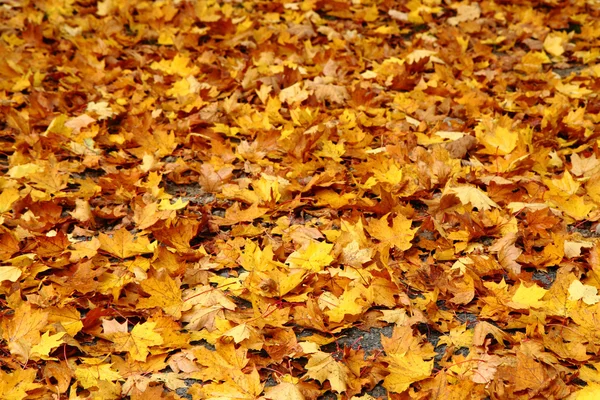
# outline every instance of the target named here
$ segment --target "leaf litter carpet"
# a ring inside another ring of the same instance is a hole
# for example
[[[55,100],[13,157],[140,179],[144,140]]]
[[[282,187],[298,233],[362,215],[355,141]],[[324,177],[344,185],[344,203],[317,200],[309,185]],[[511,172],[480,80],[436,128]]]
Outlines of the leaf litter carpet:
[[[596,0],[497,1],[385,0],[229,1],[4,0],[0,10],[0,399],[375,399],[600,399],[600,243],[600,152],[598,145],[600,114],[600,4]]]

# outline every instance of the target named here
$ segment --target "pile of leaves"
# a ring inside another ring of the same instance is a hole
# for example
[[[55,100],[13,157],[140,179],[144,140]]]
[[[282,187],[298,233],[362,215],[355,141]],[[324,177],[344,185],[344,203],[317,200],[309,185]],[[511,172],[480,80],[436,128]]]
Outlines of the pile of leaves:
[[[545,1],[337,0],[157,0],[4,0],[0,6],[0,388],[1,399],[291,399],[413,399],[520,398],[588,399],[600,397],[600,245],[596,239],[600,209],[600,8],[596,0]]]

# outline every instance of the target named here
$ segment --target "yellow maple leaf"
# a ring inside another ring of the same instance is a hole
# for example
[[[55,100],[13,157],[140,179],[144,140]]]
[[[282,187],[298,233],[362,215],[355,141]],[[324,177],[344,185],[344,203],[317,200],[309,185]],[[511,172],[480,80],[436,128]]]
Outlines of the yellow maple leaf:
[[[182,295],[179,285],[169,276],[165,274],[164,278],[160,280],[155,278],[150,278],[142,282],[141,286],[144,291],[150,295],[150,298],[140,298],[136,307],[137,309],[160,308],[167,314],[180,319],[183,304]]]
[[[456,5],[457,16],[448,18],[448,24],[455,26],[463,22],[475,20],[479,18],[481,14],[481,10],[479,4],[475,3],[469,4],[464,4],[464,3]]]
[[[284,189],[289,183],[285,179],[271,175],[266,174],[262,173],[260,179],[253,181],[252,186],[256,194],[262,201],[267,202],[273,201],[278,202],[281,198],[281,193],[280,189]]]
[[[577,153],[571,155],[571,160],[572,166],[571,171],[573,175],[578,176],[589,176],[597,173],[600,168],[600,160],[598,160],[594,154],[590,157],[586,158],[580,157]],[[576,119],[581,120],[584,120],[583,114]],[[582,107],[580,110],[584,110]]]
[[[451,329],[448,334],[441,337],[437,345],[439,346],[443,344],[449,345],[453,345],[457,348],[468,347],[472,346],[474,333],[472,329],[467,329],[467,323]]]
[[[242,323],[227,331],[222,336],[227,336],[233,338],[234,342],[238,344],[247,339],[250,338],[251,333],[251,329],[246,323]]]
[[[107,101],[102,101],[98,102],[90,102],[87,106],[87,111],[97,114],[97,119],[100,120],[106,119],[112,117],[115,113]]]
[[[225,295],[222,290],[208,286],[198,285],[192,289],[185,291],[183,301],[184,299],[182,321],[188,323],[185,329],[192,330],[198,330],[205,327],[213,327],[216,317],[224,317],[224,310],[231,311],[236,309],[236,304]],[[231,289],[231,285],[227,288]]]
[[[30,175],[35,173],[39,171],[41,167],[34,163],[24,163],[26,164],[15,165],[9,169],[7,175],[12,178],[19,179]],[[5,189],[0,197],[2,196],[7,189]],[[2,203],[0,200],[0,204]]]
[[[136,255],[153,252],[149,248],[150,243],[146,236],[142,236],[135,238],[130,232],[123,228],[113,232],[111,236],[101,232],[98,237],[100,244],[100,249],[104,250],[113,255],[120,258],[127,258]]]
[[[318,352],[311,354],[308,362],[305,368],[307,371],[305,378],[314,379],[322,383],[327,380],[330,382],[332,390],[340,393],[346,391],[349,373],[347,367],[343,364],[335,360],[332,355],[324,352],[318,351]]]
[[[485,117],[475,128],[476,136],[479,142],[485,146],[485,154],[502,155],[506,155],[511,153],[516,148],[519,138],[519,133],[511,128],[511,123],[510,119],[503,117],[496,119],[489,117]]]
[[[532,308],[530,307],[538,308],[543,306],[545,302],[541,300],[548,291],[542,288],[535,284],[527,287],[522,280],[515,293],[512,298],[513,306],[519,308]]]
[[[307,90],[303,88],[303,82],[298,82],[280,91],[279,95],[279,99],[282,103],[286,103],[289,105],[296,103],[300,103],[308,98],[309,94]]]
[[[212,399],[216,400],[220,399],[253,400],[258,399],[264,388],[264,384],[261,384],[260,377],[255,367],[250,374],[245,374],[239,373],[232,377],[228,377],[224,382],[215,382],[201,385],[203,387],[196,387],[188,392],[195,398]]]
[[[562,211],[568,216],[578,221],[585,219],[589,214],[596,206],[595,204],[586,202],[583,197],[574,195],[569,198],[554,196],[549,200],[550,205],[554,205]]]
[[[45,360],[51,360],[56,358],[49,357],[49,353],[58,346],[63,343],[62,337],[67,333],[63,332],[59,332],[51,336],[49,332],[45,332],[42,336],[40,342],[32,347],[30,353],[31,359],[36,360],[42,359]]]
[[[304,396],[300,390],[294,383],[288,382],[282,382],[277,385],[270,387],[266,389],[264,397],[267,399],[274,400],[286,399],[287,400],[305,400]]]
[[[290,254],[286,260],[286,264],[293,268],[301,268],[313,272],[319,272],[323,270],[325,266],[329,265],[333,261],[333,257],[330,254],[334,244],[312,240],[304,250],[297,250]]]
[[[33,309],[30,303],[24,302],[16,309],[12,318],[3,318],[0,325],[3,338],[8,342],[8,349],[16,358],[22,362],[27,362],[30,356],[32,347],[40,342],[40,330],[46,326],[48,319],[48,312],[37,309]]]
[[[214,217],[215,221],[220,225],[232,225],[236,224],[240,222],[250,222],[254,220],[263,216],[269,209],[263,207],[259,207],[258,204],[253,204],[249,207],[241,211],[238,201],[230,207],[226,210],[224,218]]]
[[[14,372],[6,372],[0,369],[0,397],[4,400],[22,400],[28,397],[28,392],[42,387],[43,385],[39,383],[34,383],[35,377],[36,379],[37,370],[32,368],[26,369],[17,368]]]
[[[368,262],[372,260],[373,249],[369,248],[365,248],[361,249],[359,244],[357,240],[352,240],[350,243],[343,247],[342,251],[341,262],[355,267],[359,267]]]
[[[117,372],[111,369],[112,364],[106,364],[101,360],[90,358],[81,358],[82,364],[76,367],[75,376],[80,384],[85,389],[96,386],[98,386],[100,381],[112,382],[122,378],[122,376]]]
[[[453,188],[448,187],[443,194],[453,194],[457,196],[463,205],[470,204],[480,210],[488,210],[493,207],[498,208],[499,206],[492,200],[480,189],[472,186],[462,185],[464,186],[451,187]]]
[[[572,396],[568,399],[579,400],[597,400],[600,396],[600,383],[596,382],[587,382],[587,386],[579,390],[572,394]]]
[[[320,151],[314,152],[316,156],[330,158],[336,162],[341,162],[342,160],[341,156],[345,153],[344,141],[342,140],[337,143],[335,143],[329,140],[325,140],[322,147]]]
[[[132,332],[117,332],[108,336],[110,340],[112,340],[115,346],[115,350],[120,352],[124,351],[129,353],[134,361],[145,361],[149,351],[149,347],[163,344],[163,338],[157,333],[154,330],[156,323],[152,322],[146,322],[133,327]]]
[[[554,56],[560,56],[565,52],[564,44],[567,39],[567,33],[551,32],[553,33],[548,34],[545,39],[543,43],[544,50],[548,53]]]
[[[358,285],[346,291],[339,297],[336,307],[334,307],[324,313],[329,316],[331,322],[342,322],[346,314],[351,315],[359,315],[371,306],[373,299],[372,293],[365,287],[361,285]]]
[[[388,355],[385,359],[389,364],[388,370],[390,373],[384,380],[383,386],[390,392],[401,393],[405,391],[413,383],[428,378],[431,374],[433,367],[433,361],[426,361],[418,355],[410,351],[400,354],[394,353]]]
[[[412,221],[408,219],[401,214],[398,214],[392,221],[392,226],[390,227],[387,219],[390,214],[388,213],[380,219],[372,219],[369,223],[367,229],[370,234],[386,246],[395,247],[402,251],[408,250],[412,245],[411,240],[413,239],[417,229],[411,229]]]
[[[188,66],[190,62],[190,58],[183,54],[178,53],[172,60],[167,60],[163,59],[158,62],[153,62],[149,67],[153,69],[162,71],[170,75],[174,75],[176,74],[183,77],[194,75],[199,71],[198,67],[194,65]]]
[[[233,342],[227,343],[215,342],[216,352],[203,347],[197,348],[193,351],[199,365],[212,369],[212,371],[203,371],[196,375],[201,379],[205,378],[210,379],[224,381],[234,377],[242,375],[242,370],[248,363],[247,354],[248,350],[242,347],[236,347]]]
[[[22,272],[20,268],[16,267],[6,266],[2,266],[0,269],[0,283],[4,281],[16,282],[18,279],[22,274]]]
[[[575,181],[569,171],[565,171],[561,178],[549,179],[543,179],[544,183],[548,186],[549,190],[549,194],[553,196],[565,197],[569,197],[576,194],[580,186],[579,182]]]
[[[0,214],[1,214],[10,210],[13,203],[18,200],[20,196],[18,190],[14,188],[5,188],[0,195]]]

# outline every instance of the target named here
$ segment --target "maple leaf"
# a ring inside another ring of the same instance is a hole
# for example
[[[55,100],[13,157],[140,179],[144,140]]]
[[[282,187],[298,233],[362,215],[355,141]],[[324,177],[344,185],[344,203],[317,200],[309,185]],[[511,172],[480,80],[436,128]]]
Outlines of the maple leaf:
[[[596,16],[590,1],[544,2],[543,12],[526,2],[355,1],[297,2],[160,1],[148,6],[112,0],[93,2],[7,0],[0,35],[0,115],[0,286],[3,311],[0,333],[5,349],[0,377],[0,398],[174,398],[190,378],[200,382],[187,388],[189,396],[200,399],[321,398],[329,391],[348,399],[372,399],[366,392],[382,382],[391,397],[450,398],[598,398],[600,332],[600,245],[594,241],[600,219],[600,164],[597,147],[599,58]],[[354,339],[358,327],[369,335],[393,323],[392,336],[373,341]],[[449,346],[443,357],[436,357],[433,343]],[[330,354],[321,348],[336,343],[348,345]],[[397,46],[394,38],[414,37]]]
[[[305,378],[314,379],[322,383],[328,380],[333,390],[339,393],[343,392],[347,390],[347,382],[349,378],[349,371],[345,365],[335,360],[330,354],[319,351],[310,355],[309,360],[305,368],[307,371]]]
[[[476,363],[476,369],[471,377],[471,380],[476,383],[487,383],[493,380],[497,372],[498,366],[502,364],[502,359],[498,356],[494,355],[482,354]]]
[[[536,210],[527,213],[526,217],[527,225],[528,229],[534,234],[540,235],[542,237],[549,237],[549,233],[548,230],[555,226],[560,220],[560,219],[554,216],[546,209],[541,209],[540,210]]]
[[[426,361],[416,354],[410,352],[402,354],[390,354],[384,359],[389,363],[388,370],[390,373],[384,380],[383,386],[391,392],[402,393],[413,383],[429,377],[433,368],[433,361]]]
[[[594,382],[590,382],[583,388],[577,391],[573,397],[576,400],[593,400],[597,398],[600,394],[600,383]]]
[[[32,359],[54,359],[49,357],[49,353],[54,349],[58,347],[62,343],[63,343],[62,339],[66,332],[60,332],[51,336],[49,332],[45,332],[40,338],[40,342],[33,346],[30,351],[30,355]]]
[[[539,308],[543,306],[545,302],[540,301],[548,291],[534,284],[528,287],[522,281],[512,298],[512,302],[515,303],[510,305],[519,308],[524,308],[534,307]]]
[[[150,243],[147,238],[148,237],[143,236],[136,238],[128,231],[122,227],[110,236],[101,232],[97,239],[100,241],[100,249],[104,250],[113,255],[120,258],[127,258],[135,255],[152,252],[149,248]]]
[[[569,295],[568,299],[572,301],[583,300],[584,303],[590,305],[598,303],[600,301],[600,297],[598,294],[598,290],[596,287],[582,284],[579,280],[574,280],[570,285],[568,291]]]
[[[107,336],[114,343],[116,351],[125,351],[129,353],[133,360],[141,361],[145,361],[149,351],[149,347],[155,346],[163,344],[163,339],[159,334],[154,331],[156,324],[155,322],[147,322],[135,325],[131,331],[132,332],[116,332]]]
[[[19,191],[14,188],[8,188],[3,190],[0,194],[0,215],[10,210],[13,203],[20,198]]]
[[[120,374],[112,369],[111,370],[112,364],[107,364],[100,360],[92,358],[82,358],[82,364],[78,366],[75,371],[75,376],[80,384],[86,389],[96,386],[97,387],[101,381],[106,381],[110,382],[123,378]]]
[[[192,388],[189,393],[193,396],[202,396],[202,398],[218,400],[216,399],[241,399],[254,400],[262,393],[264,385],[260,383],[260,377],[255,368],[250,374],[241,374],[236,376],[221,383],[212,383],[206,384],[196,390],[196,388]]]
[[[282,382],[266,389],[264,394],[265,398],[273,400],[285,399],[292,400],[305,400],[304,396],[300,390],[295,384],[288,382]]]
[[[282,103],[292,104],[301,102],[307,99],[309,95],[308,91],[301,86],[303,86],[302,82],[298,82],[280,91],[279,98]]]
[[[176,318],[180,318],[183,304],[182,293],[177,283],[167,275],[165,274],[161,280],[154,278],[150,278],[142,282],[141,286],[144,291],[150,295],[150,298],[143,298],[138,301],[136,308],[153,308],[157,307],[163,310],[168,314]]]
[[[22,362],[27,362],[31,354],[32,347],[40,343],[40,330],[44,328],[48,320],[48,313],[42,310],[32,308],[30,303],[24,302],[16,309],[13,318],[4,318],[1,323],[2,331],[2,336],[8,343],[8,350]]]
[[[401,213],[392,219],[392,225],[390,228],[388,221],[389,213],[379,219],[371,219],[367,228],[368,232],[386,246],[395,247],[402,251],[407,250],[412,246],[411,241],[414,237],[415,233],[418,229],[411,229],[412,221],[405,218]]]
[[[510,123],[506,118],[502,118],[498,121],[487,118],[480,122],[475,129],[476,136],[481,143],[485,145],[488,154],[495,154],[504,155],[509,154],[516,148],[519,137],[519,133],[506,126],[506,125]]]
[[[445,192],[447,194],[453,194],[457,196],[460,200],[462,204],[470,204],[475,207],[481,210],[488,210],[494,207],[499,207],[496,203],[489,198],[484,192],[479,189],[475,187],[469,186],[456,186],[458,187],[447,188]]]
[[[545,385],[548,378],[548,375],[543,365],[532,357],[518,350],[517,355],[517,368],[515,374],[515,386],[516,390],[532,389],[537,390],[544,385]]]
[[[355,267],[358,267],[372,260],[372,254],[373,250],[369,248],[365,248],[361,249],[359,243],[355,240],[351,242],[343,248],[341,260],[342,262]]]
[[[565,50],[563,45],[567,40],[567,35],[562,35],[559,33],[554,33],[547,35],[543,43],[544,50],[550,54],[554,56],[561,56]]]
[[[481,14],[480,6],[476,3],[472,4],[460,4],[456,6],[457,16],[455,17],[448,18],[448,23],[455,26],[463,22],[475,20],[479,18]]]
[[[323,242],[311,241],[304,250],[297,250],[288,256],[286,263],[290,265],[293,268],[301,268],[313,272],[319,272],[333,261],[333,257],[329,254],[333,248],[333,244]]]
[[[36,371],[32,369],[21,369],[17,368],[14,372],[7,372],[0,370],[0,394],[4,400],[22,400],[28,397],[28,393],[27,392],[35,390],[43,386],[42,384],[34,382],[36,373]]]
[[[15,282],[17,281],[22,274],[22,272],[20,268],[16,267],[3,267],[0,271],[0,282],[6,281]]]
[[[204,327],[214,331],[215,318],[224,316],[224,310],[236,310],[236,304],[223,293],[220,289],[207,286],[196,286],[194,289],[186,291],[183,296],[183,314],[182,321],[188,323],[187,330],[200,329]]]
[[[228,336],[233,338],[234,342],[238,344],[247,339],[249,339],[252,333],[252,328],[247,325],[248,324],[242,323],[244,324],[240,324],[224,333],[223,332],[223,336]]]
[[[90,102],[87,106],[87,111],[94,113],[98,116],[98,120],[106,119],[112,117],[114,114],[114,112],[107,101],[101,101],[99,102]]]
[[[204,378],[221,381],[226,381],[243,374],[241,370],[248,364],[247,354],[247,350],[241,347],[237,349],[233,343],[228,343],[217,342],[216,347],[216,351],[212,351],[203,347],[195,349],[194,354],[199,364],[207,368],[212,369],[212,371],[206,369],[195,375],[199,377]]]
[[[335,303],[336,306],[325,312],[329,317],[332,322],[340,322],[344,320],[345,315],[358,315],[365,311],[373,302],[371,291],[367,290],[367,288],[361,285],[356,285],[356,286],[345,291]]]

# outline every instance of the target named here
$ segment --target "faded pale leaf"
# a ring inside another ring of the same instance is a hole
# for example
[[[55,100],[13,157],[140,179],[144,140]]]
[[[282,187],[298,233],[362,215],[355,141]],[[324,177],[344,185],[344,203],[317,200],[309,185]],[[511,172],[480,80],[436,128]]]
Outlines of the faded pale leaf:
[[[594,286],[582,284],[579,280],[574,280],[569,287],[568,291],[569,295],[568,300],[574,301],[583,300],[584,303],[590,305],[598,303],[600,301],[600,297],[598,294],[598,289]]]

